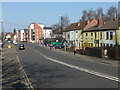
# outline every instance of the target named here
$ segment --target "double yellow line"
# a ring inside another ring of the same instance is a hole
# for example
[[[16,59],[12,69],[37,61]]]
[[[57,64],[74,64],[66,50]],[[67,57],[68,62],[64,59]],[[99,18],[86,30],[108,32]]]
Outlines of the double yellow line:
[[[22,65],[21,64],[18,56],[17,55],[17,59],[19,63],[21,71],[22,71],[23,75],[24,78],[26,83],[27,87],[28,88],[32,90],[34,90],[34,89],[31,82],[30,81],[26,73],[25,74],[25,70],[24,70]]]
[[[30,81],[26,73],[25,72],[25,71],[22,65],[18,56],[19,55],[17,55],[16,59],[17,59],[20,67],[21,72],[22,71],[25,82],[25,83],[28,89],[29,88],[30,90],[34,90],[34,89],[31,82]],[[16,53],[16,54],[18,54],[16,50],[15,47],[14,49]]]

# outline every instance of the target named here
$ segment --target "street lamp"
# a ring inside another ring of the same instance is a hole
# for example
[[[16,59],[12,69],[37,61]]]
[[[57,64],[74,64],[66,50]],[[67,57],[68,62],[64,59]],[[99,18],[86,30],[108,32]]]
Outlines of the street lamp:
[[[3,41],[3,34],[4,36],[3,31],[4,33],[3,26],[3,20],[1,20],[1,27],[2,39],[2,43]]]
[[[4,37],[4,29],[3,24],[3,20],[1,20],[1,29],[2,33],[1,31],[2,35],[2,49],[3,47],[4,43],[3,45]]]
[[[62,15],[59,15],[61,20],[61,32],[63,35],[62,31],[63,33],[63,19]],[[65,36],[62,41],[64,42],[64,47],[65,45],[64,49],[66,52],[66,33]]]
[[[61,26],[60,25],[61,31],[62,33],[62,15],[58,15],[60,16],[60,20]]]

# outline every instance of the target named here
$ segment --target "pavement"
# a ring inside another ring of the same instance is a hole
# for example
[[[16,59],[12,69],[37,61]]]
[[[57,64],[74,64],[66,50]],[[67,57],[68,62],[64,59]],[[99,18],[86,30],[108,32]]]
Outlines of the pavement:
[[[52,50],[57,51],[55,52],[63,53],[69,56],[74,57],[79,57],[86,61],[88,61],[98,63],[112,66],[119,67],[120,65],[120,61],[119,60],[115,60],[102,58],[94,57],[85,55],[77,54],[76,52],[75,56],[73,52],[70,52],[59,49],[52,48]],[[44,46],[42,46],[42,47],[50,49],[50,47]],[[41,46],[41,45],[36,44],[36,45]]]
[[[9,89],[16,88],[25,88],[27,87],[23,72],[22,73],[22,69],[21,69],[19,60],[17,58],[17,54],[13,44],[11,44],[12,48],[7,48],[8,44],[6,43],[3,48],[2,57],[2,80],[0,80],[0,81],[2,84],[2,90],[5,90],[9,88]]]

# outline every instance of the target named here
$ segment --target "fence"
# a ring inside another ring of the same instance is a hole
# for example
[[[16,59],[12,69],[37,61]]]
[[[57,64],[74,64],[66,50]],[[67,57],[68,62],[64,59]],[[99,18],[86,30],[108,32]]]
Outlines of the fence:
[[[120,60],[120,46],[115,46],[117,47],[108,47],[94,48],[88,48],[88,47],[83,50],[76,50],[76,53],[81,54],[87,55],[90,56],[102,58],[106,58],[111,59]],[[74,52],[75,48],[67,48],[67,51],[72,52]],[[106,49],[107,52],[105,52]],[[105,53],[106,53],[106,54],[105,55]]]

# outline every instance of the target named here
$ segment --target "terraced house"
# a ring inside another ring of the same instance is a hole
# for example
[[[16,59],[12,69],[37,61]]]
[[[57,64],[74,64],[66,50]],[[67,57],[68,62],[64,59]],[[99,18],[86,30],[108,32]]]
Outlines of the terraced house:
[[[111,46],[120,45],[120,35],[119,37],[120,33],[120,29],[119,20],[117,19],[112,19],[106,22],[105,22],[101,19],[95,21],[96,23],[92,25],[88,28],[85,27],[83,33],[83,38],[84,36],[83,41],[84,48],[85,47],[100,47]]]
[[[66,32],[66,35],[67,41],[69,44],[68,43],[69,47],[76,47],[74,48],[79,49],[80,43],[81,45],[79,38],[77,37],[80,37],[81,32],[83,28],[84,26],[85,28],[86,22],[87,21],[83,21],[79,22],[73,23],[72,24],[68,26],[64,32]],[[78,33],[79,33],[79,34],[78,35]]]

